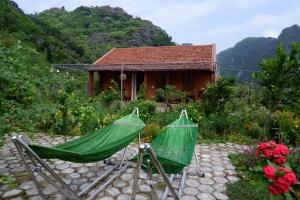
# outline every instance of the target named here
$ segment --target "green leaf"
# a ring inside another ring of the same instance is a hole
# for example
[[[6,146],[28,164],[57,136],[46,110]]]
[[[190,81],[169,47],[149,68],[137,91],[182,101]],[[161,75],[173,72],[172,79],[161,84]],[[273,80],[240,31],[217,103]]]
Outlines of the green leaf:
[[[291,194],[290,195],[290,191],[289,193],[284,193],[285,198],[288,200],[293,200],[293,198]]]

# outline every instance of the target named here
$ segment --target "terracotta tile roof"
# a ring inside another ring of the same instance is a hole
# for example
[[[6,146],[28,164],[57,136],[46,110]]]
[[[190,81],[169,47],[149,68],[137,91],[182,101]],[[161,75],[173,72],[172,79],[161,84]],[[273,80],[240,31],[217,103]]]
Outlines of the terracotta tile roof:
[[[215,49],[215,45],[196,45],[192,46],[172,46],[150,47],[121,48],[114,48],[91,65],[88,69],[90,71],[115,70],[120,70],[121,65],[123,64],[124,70],[141,70],[148,71],[171,70],[185,70],[189,69],[194,70],[213,70],[215,64],[216,58]]]

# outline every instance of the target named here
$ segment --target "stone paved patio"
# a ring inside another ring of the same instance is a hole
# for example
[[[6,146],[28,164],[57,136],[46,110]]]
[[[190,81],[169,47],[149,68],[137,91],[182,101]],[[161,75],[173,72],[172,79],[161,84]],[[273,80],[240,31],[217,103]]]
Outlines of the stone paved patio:
[[[236,176],[235,168],[231,163],[227,154],[234,152],[240,152],[245,150],[247,146],[226,143],[224,144],[205,144],[197,145],[196,149],[200,160],[200,169],[205,173],[205,177],[201,177],[188,173],[183,192],[182,200],[212,200],[217,199],[224,200],[229,198],[226,195],[226,183],[238,180]],[[30,199],[34,200],[41,199],[37,194],[37,192],[24,166],[21,162],[20,158],[11,140],[7,137],[7,143],[0,151],[0,172],[8,175],[12,175],[17,187],[12,189],[7,185],[0,185],[0,199]],[[82,164],[67,162],[59,160],[49,160],[48,163],[64,180],[75,192],[79,191],[94,180],[103,173],[108,166],[102,161],[96,163]],[[125,200],[129,199],[132,191],[133,177],[133,167],[126,170],[122,175],[106,188],[106,190],[98,195],[97,199],[108,200]],[[49,199],[65,199],[57,190],[46,182],[42,177],[38,177],[38,181],[43,188],[43,192],[51,197]],[[35,141],[41,144],[52,145],[63,143],[64,139],[60,137],[51,138],[42,134],[35,134]],[[139,186],[139,192],[137,196],[137,200],[151,199],[150,192],[150,187],[146,184],[145,180],[141,180]],[[137,149],[137,145],[131,145],[128,150],[126,156],[130,156],[136,154]],[[195,172],[195,159],[192,164],[184,169],[190,172]],[[120,151],[113,156],[112,160],[119,160],[122,152]],[[157,190],[160,197],[163,192],[163,187],[157,184]],[[178,189],[179,181],[174,181],[174,187]],[[168,199],[173,199],[170,195]]]

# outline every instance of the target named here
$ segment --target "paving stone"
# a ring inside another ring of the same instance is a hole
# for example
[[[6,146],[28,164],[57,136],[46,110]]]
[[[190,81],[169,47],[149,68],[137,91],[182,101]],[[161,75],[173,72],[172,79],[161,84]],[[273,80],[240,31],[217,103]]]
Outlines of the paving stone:
[[[212,170],[215,171],[224,171],[224,168],[221,166],[214,166],[210,168],[214,169]]]
[[[237,174],[235,170],[225,170],[225,173],[229,175],[236,175]]]
[[[110,196],[115,197],[119,195],[120,194],[120,190],[116,188],[112,187],[111,188],[107,188],[105,191],[105,194]]]
[[[72,179],[80,178],[80,174],[76,173],[71,173],[70,176]]]
[[[122,193],[127,194],[132,194],[132,186],[127,186],[123,188],[122,189]]]
[[[83,174],[81,173],[85,173],[89,171],[89,168],[87,167],[81,167],[78,169],[78,173]]]
[[[78,185],[71,185],[70,187],[73,191],[77,191],[79,187]]]
[[[22,200],[24,199],[20,197],[16,197],[16,198],[9,199],[12,200]]]
[[[214,190],[214,188],[208,185],[201,185],[197,188],[202,192],[207,193],[212,193]]]
[[[42,197],[38,196],[33,196],[28,199],[30,200],[43,200]]]
[[[63,169],[61,172],[65,174],[70,174],[74,172],[74,169],[72,168],[66,168],[68,169]]]
[[[217,183],[226,183],[228,180],[226,178],[222,177],[214,177],[213,180]]]
[[[71,183],[78,185],[79,185],[83,184],[87,182],[87,178],[80,178],[82,179],[77,179],[73,180],[73,182]]]
[[[228,197],[222,193],[216,191],[216,192],[213,193],[214,196],[219,200],[228,200]]]
[[[113,183],[113,187],[122,188],[123,188],[128,185],[128,182],[126,181],[120,180],[118,180]]]
[[[216,176],[220,176],[225,177],[226,174],[222,171],[213,171],[213,175]]]
[[[137,194],[136,197],[137,200],[147,200],[151,198],[147,195],[143,194]]]
[[[226,177],[229,181],[234,182],[239,180],[241,179],[235,176],[228,176]]]
[[[200,182],[201,184],[210,185],[214,184],[214,181],[210,178],[205,178],[207,177],[203,178],[200,178]]]
[[[188,195],[184,195],[183,197],[182,195],[182,200],[196,200],[198,199],[194,196]]]
[[[192,187],[197,187],[201,184],[195,179],[187,179],[185,182],[186,185]],[[199,178],[198,176],[197,178]]]
[[[209,193],[201,193],[197,195],[197,198],[200,200],[215,200],[216,198],[212,195]]]
[[[23,190],[17,189],[11,189],[13,190],[6,191],[2,196],[2,198],[9,198],[17,196],[22,194]]]
[[[69,167],[69,164],[65,163],[61,164],[60,164],[55,167],[55,168],[60,170],[65,169]]]
[[[118,196],[117,199],[118,200],[131,200],[131,196],[126,194],[122,194]]]
[[[139,187],[139,191],[142,192],[150,192],[151,190],[150,186],[148,185],[140,185]]]
[[[19,185],[19,189],[20,188],[25,190],[30,189],[35,187],[34,183],[31,181],[27,182],[23,182],[23,183]]]
[[[221,192],[227,191],[226,190],[226,185],[224,184],[214,184],[213,187],[216,191]]]
[[[57,191],[56,187],[55,189],[52,185],[50,185],[44,189],[43,192],[46,196],[47,195],[55,193]]]
[[[120,178],[125,181],[131,181],[129,180],[133,179],[133,175],[128,173],[124,173],[126,174],[123,174]]]
[[[105,196],[97,198],[97,200],[115,200],[111,197],[108,196]]]
[[[188,195],[197,195],[199,192],[200,191],[196,188],[192,187],[185,187],[184,189],[184,193]]]

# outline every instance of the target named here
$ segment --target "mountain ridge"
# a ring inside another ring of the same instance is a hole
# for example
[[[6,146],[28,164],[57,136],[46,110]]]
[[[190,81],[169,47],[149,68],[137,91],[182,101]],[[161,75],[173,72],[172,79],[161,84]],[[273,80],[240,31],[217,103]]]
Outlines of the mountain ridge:
[[[253,81],[251,76],[251,72],[259,71],[258,64],[261,60],[274,56],[276,51],[277,46],[281,43],[286,50],[289,51],[290,47],[293,42],[300,42],[300,27],[296,24],[289,27],[283,29],[279,36],[277,38],[269,37],[248,37],[236,43],[235,46],[229,48],[217,54],[218,65],[220,72],[222,76],[232,77],[236,77],[239,81],[244,82]]]

